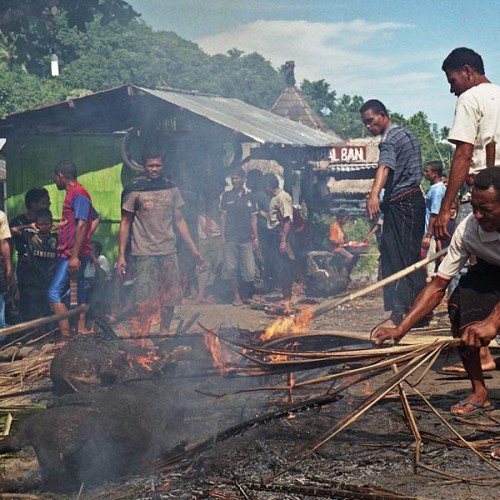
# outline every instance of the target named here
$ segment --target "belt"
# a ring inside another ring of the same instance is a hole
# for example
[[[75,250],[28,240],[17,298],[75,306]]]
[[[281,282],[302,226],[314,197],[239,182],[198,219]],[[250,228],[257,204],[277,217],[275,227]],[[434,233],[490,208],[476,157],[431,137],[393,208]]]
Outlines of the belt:
[[[390,203],[402,200],[410,196],[415,193],[419,192],[421,193],[422,192],[420,186],[417,186],[398,194],[393,197],[389,199],[389,203]]]

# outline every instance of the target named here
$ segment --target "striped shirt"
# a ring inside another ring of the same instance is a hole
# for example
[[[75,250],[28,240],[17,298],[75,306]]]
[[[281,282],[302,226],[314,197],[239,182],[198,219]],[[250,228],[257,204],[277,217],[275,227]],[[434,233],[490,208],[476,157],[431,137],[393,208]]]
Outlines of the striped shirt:
[[[389,168],[389,175],[385,187],[384,201],[388,201],[395,196],[411,189],[419,186],[422,178],[423,171],[420,145],[411,131],[406,128],[392,124],[385,132],[379,145],[380,152],[378,165],[384,165]]]

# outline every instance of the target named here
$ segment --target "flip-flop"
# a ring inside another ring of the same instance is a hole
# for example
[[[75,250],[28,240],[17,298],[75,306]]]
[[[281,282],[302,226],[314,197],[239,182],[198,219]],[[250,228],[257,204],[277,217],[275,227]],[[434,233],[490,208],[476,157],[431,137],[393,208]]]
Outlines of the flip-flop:
[[[474,408],[469,411],[465,413],[461,413],[455,412],[451,409],[450,410],[451,415],[456,417],[469,418],[467,417],[480,413],[489,412],[495,410],[495,406],[491,403],[486,406],[482,404],[476,402],[463,400],[458,403],[460,407],[465,409],[466,406],[471,406]]]

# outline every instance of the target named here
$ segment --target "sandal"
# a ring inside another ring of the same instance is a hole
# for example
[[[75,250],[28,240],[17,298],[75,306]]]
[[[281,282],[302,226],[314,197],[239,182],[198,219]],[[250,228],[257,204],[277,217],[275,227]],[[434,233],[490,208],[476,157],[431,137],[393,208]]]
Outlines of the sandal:
[[[496,410],[495,407],[492,403],[487,404],[483,404],[471,401],[463,400],[458,403],[458,404],[453,406],[450,410],[451,415],[458,417],[467,418],[472,415]],[[472,406],[472,409],[467,411],[466,408],[468,406]],[[461,408],[463,412],[459,411]],[[452,408],[457,407],[455,410]]]

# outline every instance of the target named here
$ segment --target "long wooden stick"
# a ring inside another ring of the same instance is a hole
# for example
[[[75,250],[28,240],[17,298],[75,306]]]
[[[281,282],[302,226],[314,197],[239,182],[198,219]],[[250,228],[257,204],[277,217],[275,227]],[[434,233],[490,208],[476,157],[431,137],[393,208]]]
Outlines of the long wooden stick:
[[[0,336],[6,336],[21,332],[27,330],[31,328],[36,328],[43,325],[53,322],[68,318],[75,315],[88,310],[89,306],[85,304],[70,310],[66,312],[25,322],[2,329],[0,329]]]
[[[388,284],[398,280],[426,266],[431,262],[436,260],[447,253],[447,247],[437,253],[418,262],[384,279],[355,292],[351,293],[346,296],[328,299],[315,308],[312,313],[314,318],[325,314],[343,304],[372,292]]]

